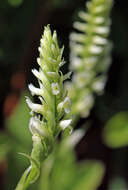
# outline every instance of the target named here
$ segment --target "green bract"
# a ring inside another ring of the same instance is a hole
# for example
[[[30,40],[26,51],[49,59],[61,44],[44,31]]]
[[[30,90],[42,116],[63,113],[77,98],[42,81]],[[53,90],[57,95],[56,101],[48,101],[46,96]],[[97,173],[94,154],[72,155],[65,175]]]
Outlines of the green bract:
[[[92,107],[94,102],[94,98],[93,93],[101,94],[104,88],[106,80],[106,73],[108,69],[111,62],[110,56],[111,44],[107,38],[109,34],[110,26],[110,21],[109,17],[112,4],[112,0],[93,0],[87,3],[87,13],[83,12],[84,11],[79,12],[79,16],[82,22],[74,22],[74,28],[78,30],[80,33],[75,32],[70,35],[71,56],[70,57],[71,65],[71,69],[74,73],[73,78],[73,82],[66,84],[69,91],[69,95],[72,100],[72,110],[73,114],[79,115],[82,117],[87,117]]]
[[[71,102],[68,96],[66,90],[64,93],[63,85],[63,81],[70,75],[68,74],[64,76],[60,71],[60,67],[64,64],[64,60],[62,58],[63,48],[60,49],[58,45],[56,32],[54,31],[53,36],[48,25],[44,30],[44,33],[40,41],[40,45],[39,49],[40,57],[36,60],[39,65],[39,70],[33,69],[32,72],[38,80],[39,86],[40,87],[36,87],[32,84],[28,85],[32,95],[37,95],[40,103],[33,103],[27,96],[26,101],[28,105],[31,110],[31,114],[32,116],[29,124],[29,128],[32,134],[33,145],[33,149],[31,155],[32,156],[24,155],[29,158],[31,162],[31,166],[26,170],[21,179],[16,189],[17,190],[25,189],[39,177],[40,171],[41,163],[51,152],[55,143],[55,141],[61,131],[63,131],[67,128],[71,128],[70,124],[72,120],[66,116],[70,111]]]

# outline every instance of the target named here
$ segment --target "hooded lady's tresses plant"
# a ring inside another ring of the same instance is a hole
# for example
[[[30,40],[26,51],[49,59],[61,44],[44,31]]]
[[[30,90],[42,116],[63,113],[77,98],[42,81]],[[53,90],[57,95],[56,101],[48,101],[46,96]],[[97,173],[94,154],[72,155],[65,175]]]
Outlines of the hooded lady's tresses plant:
[[[46,26],[41,40],[41,44],[39,48],[40,56],[37,60],[40,67],[38,72],[35,68],[32,72],[37,78],[39,83],[39,87],[34,87],[31,83],[29,86],[32,95],[37,95],[41,103],[39,104],[32,103],[28,97],[26,101],[31,110],[32,118],[31,116],[29,127],[32,134],[33,146],[31,156],[26,156],[30,159],[31,165],[24,173],[15,190],[24,190],[39,177],[41,164],[48,156],[51,153],[59,133],[67,128],[71,129],[70,107],[71,103],[70,99],[67,95],[67,91],[63,87],[63,81],[71,75],[69,73],[63,76],[59,69],[64,64],[64,60],[62,59],[63,47],[61,50],[58,46],[56,32],[54,32],[52,36],[49,26]],[[111,47],[110,42],[106,39],[109,33],[110,21],[109,16],[112,5],[112,0],[93,0],[87,4],[88,9],[88,13],[80,12],[78,16],[83,19],[84,23],[76,22],[74,25],[76,29],[80,30],[81,33],[75,33],[71,34],[71,69],[74,71],[73,82],[69,84],[69,95],[72,99],[72,112],[74,115],[74,121],[78,116],[82,116],[86,117],[89,113],[94,101],[93,94],[94,92],[99,93],[103,90],[106,79],[106,74],[110,61],[110,53]]]
[[[40,51],[40,58],[36,59],[39,65],[39,72],[35,69],[31,70],[38,80],[39,87],[34,87],[31,83],[29,86],[32,95],[37,95],[40,101],[40,104],[34,103],[27,97],[26,101],[28,105],[31,110],[31,114],[32,116],[30,120],[29,128],[32,134],[33,146],[31,156],[26,156],[30,159],[31,163],[30,167],[25,171],[16,189],[17,190],[23,190],[27,188],[30,184],[36,181],[40,174],[40,169],[42,161],[50,154],[54,145],[56,139],[61,131],[65,130],[68,126],[70,129],[71,119],[64,119],[65,117],[70,111],[71,102],[68,96],[66,91],[64,92],[63,86],[63,82],[69,75],[63,75],[60,70],[60,67],[64,64],[64,60],[62,58],[63,48],[60,49],[58,45],[56,32],[54,31],[53,36],[50,30],[49,26],[44,28],[44,33],[40,42],[39,53]]]
[[[73,114],[79,115],[83,117],[87,117],[93,105],[94,100],[93,93],[102,93],[105,85],[106,79],[106,74],[109,66],[111,62],[110,54],[111,50],[111,44],[107,38],[109,34],[110,26],[110,18],[109,18],[112,5],[112,0],[93,0],[87,3],[88,12],[86,13],[80,10],[79,15],[80,19],[84,22],[75,22],[73,27],[81,32],[79,33],[75,32],[70,35],[71,45],[71,54],[70,58],[71,64],[71,70],[73,70],[74,74],[72,83],[68,83],[66,84],[69,91],[69,95],[72,100],[72,110]]]

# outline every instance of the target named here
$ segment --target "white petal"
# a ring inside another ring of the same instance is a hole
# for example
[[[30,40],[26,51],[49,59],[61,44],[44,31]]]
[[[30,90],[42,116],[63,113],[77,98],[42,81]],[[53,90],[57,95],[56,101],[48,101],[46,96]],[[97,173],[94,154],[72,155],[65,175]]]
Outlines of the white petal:
[[[63,102],[62,102],[58,104],[57,109],[58,112],[61,112],[63,108]]]
[[[59,67],[62,67],[66,62],[63,60],[59,63]]]
[[[104,38],[97,36],[96,35],[93,39],[93,41],[95,44],[104,45],[107,43],[107,40]]]
[[[50,57],[48,57],[48,60],[52,63],[56,64],[58,62],[56,60]]]
[[[102,35],[109,33],[109,27],[107,26],[99,26],[95,28],[95,32],[97,32],[99,34],[104,34]]]
[[[89,48],[89,52],[93,54],[97,54],[101,53],[103,49],[101,48],[103,47],[99,47],[95,45],[93,45]]]
[[[36,117],[32,117],[30,120],[29,124],[29,128],[32,134],[37,133],[41,135],[43,134],[40,132],[40,127],[41,123]]]
[[[73,27],[79,30],[85,32],[85,31],[87,27],[87,25],[85,23],[75,22],[73,26],[75,26]]]
[[[58,95],[60,93],[59,84],[57,83],[52,83],[51,85],[52,89],[52,93],[55,95]]]
[[[39,79],[41,80],[41,75],[39,71],[35,69],[32,69],[32,73]]]
[[[40,43],[41,41],[41,45],[44,45],[44,39],[41,38]]]
[[[71,99],[68,97],[67,96],[64,100],[64,101],[63,105],[65,113],[67,113],[68,114],[71,110]]]
[[[83,137],[85,133],[84,130],[80,129],[81,130],[75,130],[75,132],[74,132],[68,137],[66,142],[67,146],[72,147],[74,147],[77,143],[78,145],[78,143],[82,137]]]
[[[72,72],[69,72],[63,76],[63,81],[68,80],[66,79],[70,79]]]
[[[70,106],[69,108],[65,108],[64,110],[66,114],[67,112],[67,114],[70,113],[71,109]]]
[[[95,10],[94,8],[95,13],[99,13],[103,11],[104,11],[105,7],[101,5],[99,6],[95,6]]]
[[[90,71],[91,72],[85,72],[79,73],[75,75],[74,74],[73,80],[77,86],[78,88],[82,88],[89,83],[89,82],[93,75],[94,74]]]
[[[32,117],[30,120],[29,124],[29,128],[32,134],[35,135],[33,134],[38,134],[40,136],[47,136],[48,135],[48,131],[47,133],[45,126],[43,126],[39,119],[36,117]]]
[[[73,42],[70,43],[72,48],[74,52],[79,54],[80,53],[83,51],[83,45],[78,44]]]
[[[83,102],[86,108],[87,107],[91,107],[89,106],[93,105],[94,99],[92,95],[91,94],[87,94],[89,95],[85,96],[84,102]]]
[[[38,62],[39,66],[41,65],[41,61],[39,57],[37,59],[37,64]]]
[[[77,69],[81,67],[82,66],[82,62],[80,58],[79,58],[74,55],[73,54],[72,52],[70,59],[71,61],[71,69]]]
[[[106,80],[106,78],[100,78],[98,79],[94,82],[92,87],[97,93],[101,94],[105,86]]]
[[[72,120],[70,119],[68,120],[62,120],[60,123],[60,127],[64,130],[71,124]]]
[[[79,17],[85,20],[89,20],[90,18],[90,14],[86,13],[82,11],[79,12]]]
[[[38,70],[34,69],[32,69],[32,73],[40,80],[42,81],[45,87],[46,88],[50,89],[50,83],[43,71],[44,70],[40,70],[40,73]]]
[[[65,113],[69,113],[71,110],[71,101],[69,97],[66,97],[62,103],[61,101],[58,105],[57,109],[58,111],[62,111],[63,108],[65,112]]]
[[[86,69],[89,70],[93,68],[95,66],[97,62],[97,58],[95,57],[90,56],[92,57],[88,58],[85,58],[84,61]]]
[[[71,99],[67,96],[64,100],[64,104],[72,105],[71,104]]]
[[[84,111],[84,113],[89,113],[90,109],[92,106],[94,102],[94,99],[92,95],[91,94],[87,94],[84,98],[83,96],[83,99],[82,99],[77,103],[76,108],[80,113],[82,116]]]
[[[41,47],[39,47],[38,50],[40,54],[43,54],[43,51]]]
[[[43,105],[33,103],[27,96],[26,98],[26,102],[30,109],[34,112],[43,113]]]
[[[85,41],[85,35],[76,33],[71,33],[70,36],[70,38],[72,41],[81,42]]]
[[[53,39],[56,43],[57,39],[57,35],[56,31],[54,31],[53,35]]]
[[[95,23],[98,24],[102,24],[104,22],[104,18],[102,17],[96,17],[94,20]]]
[[[36,88],[33,84],[29,84],[28,87],[31,92],[32,95],[42,95],[42,90],[40,88]]]
[[[47,72],[48,76],[52,77],[56,77],[56,73],[54,72]]]

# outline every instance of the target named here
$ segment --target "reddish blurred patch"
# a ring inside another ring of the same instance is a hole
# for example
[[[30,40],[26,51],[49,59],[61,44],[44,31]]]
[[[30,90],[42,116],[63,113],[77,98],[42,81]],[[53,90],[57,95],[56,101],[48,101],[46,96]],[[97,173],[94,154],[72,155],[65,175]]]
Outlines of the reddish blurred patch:
[[[12,112],[13,112],[17,105],[19,101],[19,97],[16,93],[13,93],[9,94],[6,98],[6,99],[4,103],[4,107],[3,112],[5,117],[9,117]]]
[[[0,176],[7,170],[7,166],[6,161],[1,161],[0,164]]]
[[[13,89],[20,90],[24,89],[25,85],[25,74],[22,72],[18,72],[14,74],[11,79],[11,85]]]
[[[5,182],[5,175],[7,170],[7,166],[6,161],[1,161],[0,164],[0,189],[2,190],[4,186]]]

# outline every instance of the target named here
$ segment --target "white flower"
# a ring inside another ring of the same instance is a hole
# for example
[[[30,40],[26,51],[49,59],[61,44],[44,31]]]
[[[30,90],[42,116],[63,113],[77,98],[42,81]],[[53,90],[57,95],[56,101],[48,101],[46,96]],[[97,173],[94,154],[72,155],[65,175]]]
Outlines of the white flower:
[[[41,66],[41,60],[38,56],[37,61],[38,65]]]
[[[83,100],[81,97],[81,100],[77,103],[76,108],[80,113],[81,116],[83,117],[87,117],[90,111],[90,109],[92,106],[94,102],[94,99],[92,95],[91,94],[87,94],[84,98],[83,96]]]
[[[86,13],[82,11],[79,12],[79,17],[85,20],[86,21],[90,19],[90,14]]]
[[[98,79],[94,82],[92,86],[95,91],[100,94],[101,94],[105,86],[106,80],[106,78],[100,78]]]
[[[94,11],[95,13],[99,13],[103,11],[104,11],[105,8],[104,5],[99,5],[101,6],[96,6],[94,7]]]
[[[84,102],[85,107],[89,107],[93,105],[94,99],[92,95],[90,94],[89,94],[85,96],[84,100],[83,104]]]
[[[94,20],[95,23],[98,24],[102,24],[103,23],[105,19],[104,18],[99,16],[100,17],[96,17]]]
[[[29,108],[34,112],[35,112],[43,114],[44,110],[43,107],[44,109],[43,105],[38,104],[34,103],[27,97],[26,98],[26,102]]]
[[[53,39],[56,43],[57,39],[57,35],[56,31],[54,31],[53,35]]]
[[[54,72],[47,72],[48,76],[53,78],[56,77],[56,73]]]
[[[74,82],[75,83],[77,83],[75,84],[79,87],[77,88],[82,88],[86,85],[87,85],[90,80],[92,77],[93,73],[91,72],[84,72],[80,73],[76,75],[75,74],[73,78]]]
[[[104,45],[108,42],[107,41],[105,38],[98,36],[94,36],[93,41],[95,44]]]
[[[31,92],[32,95],[38,95],[42,96],[42,90],[40,88],[36,88],[33,84],[29,84],[28,87]]]
[[[41,80],[42,79],[41,76],[40,72],[38,70],[34,69],[32,69],[32,73],[39,79]]]
[[[60,92],[59,84],[57,83],[52,83],[51,85],[52,89],[52,93],[55,95],[58,95]]]
[[[39,47],[38,50],[41,55],[43,55],[43,51],[41,47]]]
[[[97,45],[92,45],[91,47],[90,45],[89,52],[93,54],[98,54],[102,52],[102,47],[96,46]]]
[[[68,137],[66,141],[66,145],[70,147],[75,147],[75,146],[80,140],[84,135],[85,134],[84,130],[80,129],[79,130],[75,130],[75,132],[74,132]]]
[[[73,42],[70,42],[71,46],[73,51],[78,54],[82,52],[84,47],[83,46],[83,45]]]
[[[32,68],[32,73],[40,80],[41,80],[45,87],[46,88],[50,89],[51,88],[50,83],[45,74],[43,71],[44,70],[37,71],[39,70],[33,69]]]
[[[65,81],[64,87],[68,92],[69,97],[73,97],[74,93],[74,88],[72,83],[68,81],[66,83]]]
[[[59,67],[62,67],[66,62],[63,60],[59,63]]]
[[[97,32],[99,34],[104,35],[108,33],[109,31],[109,27],[107,26],[99,26],[95,28],[95,32]]]
[[[88,26],[84,23],[76,22],[73,24],[74,28],[75,28],[81,31],[85,32],[85,31],[87,27]]]
[[[68,80],[66,79],[70,79],[72,72],[69,72],[63,76],[63,81]]]
[[[40,41],[42,46],[43,44],[44,46],[44,39],[42,37]]]
[[[82,66],[82,62],[80,58],[76,57],[76,56],[71,54],[71,69],[77,69],[81,67]]]
[[[65,130],[68,126],[69,128],[70,123],[71,125],[72,120],[70,119],[68,120],[62,120],[59,125],[61,125],[59,126],[63,129],[61,130]]]
[[[92,57],[86,58],[84,59],[85,67],[88,71],[89,70],[93,68],[96,64],[97,63],[97,59],[98,58],[94,57],[90,56]]]
[[[75,33],[71,33],[70,36],[70,40],[74,41],[83,42],[85,39],[85,35],[76,33],[74,32]]]
[[[71,101],[69,97],[66,97],[64,100],[63,106],[65,111],[65,113],[69,113],[71,109]]]
[[[69,97],[66,97],[63,102],[59,103],[58,108],[58,112],[60,109],[61,111],[63,107],[64,110],[66,114],[67,113],[68,114],[71,110],[71,101]]]
[[[43,134],[43,130],[41,130],[41,124],[40,120],[36,117],[32,117],[30,120],[29,124],[29,128],[32,134],[35,134],[36,133],[40,135],[41,137]]]

